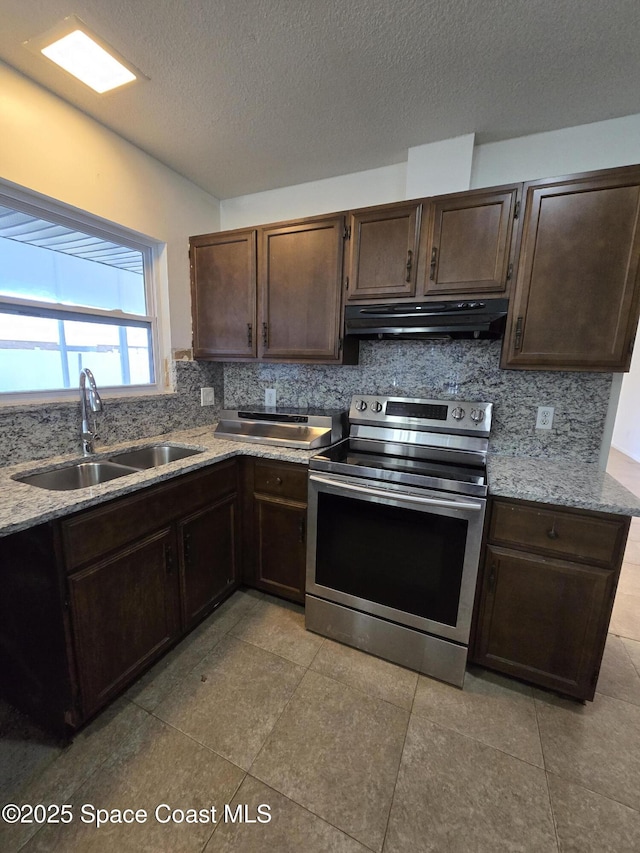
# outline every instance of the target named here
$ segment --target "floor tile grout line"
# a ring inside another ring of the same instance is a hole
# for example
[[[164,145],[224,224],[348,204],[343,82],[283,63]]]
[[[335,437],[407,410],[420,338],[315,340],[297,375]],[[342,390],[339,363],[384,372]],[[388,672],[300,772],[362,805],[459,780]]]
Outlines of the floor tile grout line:
[[[636,814],[640,815],[640,808],[636,808],[611,796],[589,787],[581,781],[579,781],[572,777],[562,775],[556,771],[546,770],[547,775],[555,778],[565,783],[568,783],[599,797],[622,806],[628,809]]]
[[[386,843],[392,811],[396,795],[399,776],[410,724],[413,712],[410,710],[405,730],[402,746],[400,753],[390,804],[382,840],[381,851],[383,851]],[[416,685],[414,689],[414,695],[412,703],[412,709],[417,689],[418,681],[416,681]]]
[[[210,746],[197,739],[197,738],[181,729],[177,726],[158,716],[152,712],[146,712],[157,721],[192,741],[194,743],[212,753],[226,762],[232,765],[246,775],[249,771],[236,763]]]
[[[64,797],[65,802],[70,800],[80,789],[91,781],[113,755],[114,750],[103,758],[91,772],[85,777],[70,791]],[[20,853],[48,824],[44,823],[38,827],[36,831],[25,840],[17,849],[16,853]],[[139,723],[135,725],[125,738],[118,743],[118,749],[143,725],[144,719],[141,719]],[[145,714],[150,715],[146,709],[141,709]],[[70,749],[73,745],[73,740],[67,748]],[[128,702],[131,700],[124,700]]]
[[[335,825],[327,818],[315,812],[309,807],[298,802],[274,787],[274,785],[268,783],[256,776],[253,776],[249,771],[246,776],[253,779],[270,790],[282,797],[295,806],[305,811],[312,816],[317,818],[345,836],[353,840],[360,845],[373,853],[380,853],[364,842],[358,839],[340,827]]]
[[[553,806],[549,782],[549,773],[545,768],[545,782],[547,793],[547,798],[549,803],[549,807],[556,840],[556,845],[559,852],[562,850],[556,815]]]
[[[411,715],[437,726],[445,731],[450,732],[465,738],[489,749],[495,750],[528,766],[538,770],[545,771],[544,758],[544,753],[541,746],[543,765],[536,764],[526,759],[509,752],[502,748],[486,742],[473,735],[462,732],[443,723],[435,720],[420,713],[411,711]]]

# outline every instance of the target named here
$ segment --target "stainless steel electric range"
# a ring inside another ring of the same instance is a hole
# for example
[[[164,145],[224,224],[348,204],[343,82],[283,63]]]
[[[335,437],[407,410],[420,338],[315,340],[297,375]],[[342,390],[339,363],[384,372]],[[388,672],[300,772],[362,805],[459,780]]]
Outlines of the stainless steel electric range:
[[[493,408],[491,403],[359,395],[353,397],[349,414],[349,438],[311,458],[309,477],[309,532],[307,546],[306,627],[315,632],[456,685],[463,685],[486,506],[486,458]]]

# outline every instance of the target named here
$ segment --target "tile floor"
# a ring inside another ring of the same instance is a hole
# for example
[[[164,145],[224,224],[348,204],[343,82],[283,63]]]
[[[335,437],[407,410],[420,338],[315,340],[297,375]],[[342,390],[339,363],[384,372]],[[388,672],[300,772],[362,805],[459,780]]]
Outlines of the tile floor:
[[[478,668],[469,671],[463,692],[306,632],[302,609],[252,591],[240,591],[63,749],[9,708],[0,704],[0,802],[72,804],[75,819],[67,825],[0,824],[0,851],[15,851],[92,851],[289,853],[369,853],[557,851],[630,853],[640,848],[640,518],[634,522],[618,598],[595,700],[583,706]],[[145,810],[149,814],[145,824],[94,826],[91,808]],[[153,816],[159,804],[161,820],[173,809],[217,810],[217,822],[159,822]],[[260,805],[269,805],[270,823],[239,821],[241,814],[256,820]],[[612,460],[621,472],[624,460]]]

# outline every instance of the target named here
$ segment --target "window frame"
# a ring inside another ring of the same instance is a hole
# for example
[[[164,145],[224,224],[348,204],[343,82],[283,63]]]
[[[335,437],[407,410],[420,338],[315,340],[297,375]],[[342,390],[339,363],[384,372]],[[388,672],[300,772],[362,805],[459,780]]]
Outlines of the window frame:
[[[42,301],[0,295],[0,313],[20,313],[35,317],[44,316],[66,319],[86,320],[90,317],[98,318],[96,322],[142,326],[150,330],[154,382],[142,385],[100,386],[101,397],[132,397],[162,394],[168,390],[162,367],[165,351],[163,329],[163,319],[159,314],[161,300],[159,292],[159,263],[167,244],[76,207],[40,195],[0,179],[0,205],[5,206],[102,239],[114,242],[141,253],[143,262],[146,314],[142,315]],[[10,392],[0,392],[0,408],[40,402],[68,401],[78,396],[77,387],[56,389]]]

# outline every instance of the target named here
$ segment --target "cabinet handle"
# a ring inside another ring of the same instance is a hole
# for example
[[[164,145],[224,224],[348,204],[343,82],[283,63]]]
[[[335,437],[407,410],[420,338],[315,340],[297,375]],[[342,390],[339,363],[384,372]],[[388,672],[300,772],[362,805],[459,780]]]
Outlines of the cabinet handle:
[[[262,327],[262,332],[263,344],[266,349],[268,346],[268,326],[266,322],[263,322]]]
[[[547,532],[548,539],[549,538],[553,540],[558,539],[559,535],[555,528],[555,523],[556,525],[555,518],[551,530],[550,528]]]
[[[491,563],[490,572],[488,580],[488,591],[493,592],[495,588],[496,575],[496,571],[497,565],[495,561]]]
[[[252,323],[248,323],[247,326],[247,342],[249,347],[253,346],[252,345],[253,335],[253,330]]]
[[[434,280],[435,276],[437,257],[437,247],[433,247],[431,255],[430,272],[430,280]]]
[[[299,538],[300,544],[304,544],[305,540],[306,526],[306,519],[302,516],[299,523]]]
[[[185,562],[187,565],[190,564],[191,556],[191,535],[187,530],[184,534],[183,538],[184,552]]]
[[[516,323],[515,335],[514,348],[517,351],[521,349],[522,340],[523,320],[523,316],[518,316]]]
[[[169,575],[173,574],[173,553],[171,545],[165,545],[165,556],[166,570]]]
[[[412,250],[408,250],[408,255],[406,265],[406,279],[405,277],[406,282],[410,282],[411,278],[412,265],[413,261],[413,254]]]

